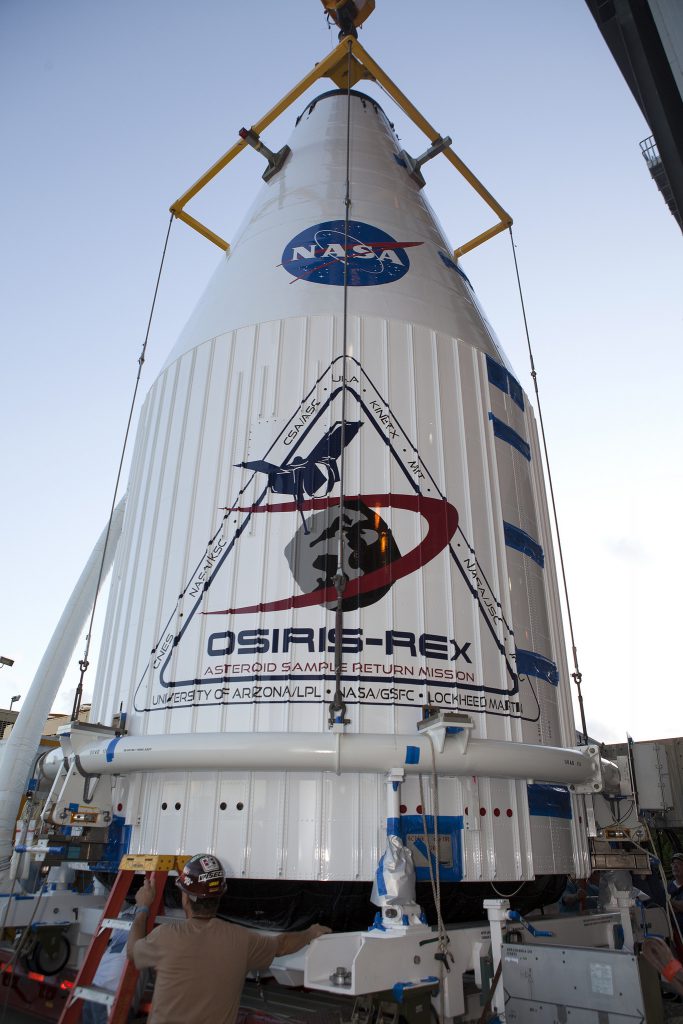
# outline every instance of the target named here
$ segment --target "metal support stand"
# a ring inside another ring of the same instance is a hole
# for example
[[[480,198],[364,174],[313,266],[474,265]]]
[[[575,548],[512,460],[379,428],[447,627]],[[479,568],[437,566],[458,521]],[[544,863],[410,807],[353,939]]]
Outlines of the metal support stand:
[[[484,907],[490,921],[491,943],[494,974],[499,973],[502,957],[502,947],[504,939],[505,926],[510,905],[509,900],[505,899],[484,900]],[[494,992],[491,1001],[492,1008],[497,1015],[501,1024],[505,1024],[505,1002],[503,985],[499,985]]]

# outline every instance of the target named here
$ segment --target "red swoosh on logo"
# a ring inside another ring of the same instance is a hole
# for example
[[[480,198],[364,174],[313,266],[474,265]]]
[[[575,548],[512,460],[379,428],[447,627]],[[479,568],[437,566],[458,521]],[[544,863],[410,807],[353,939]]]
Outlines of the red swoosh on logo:
[[[458,526],[458,512],[447,500],[414,495],[394,494],[366,494],[357,498],[370,508],[386,507],[402,509],[419,513],[427,521],[428,531],[423,540],[405,555],[381,568],[347,582],[344,592],[344,599],[350,599],[360,594],[384,587],[410,574],[429,562],[447,546]],[[333,585],[307,593],[259,604],[202,613],[208,615],[242,614],[275,611],[329,603],[337,600],[337,594]],[[339,498],[308,499],[300,503],[288,502],[239,508],[233,510],[251,513],[306,512],[322,510],[339,505]],[[355,499],[347,495],[348,502]]]

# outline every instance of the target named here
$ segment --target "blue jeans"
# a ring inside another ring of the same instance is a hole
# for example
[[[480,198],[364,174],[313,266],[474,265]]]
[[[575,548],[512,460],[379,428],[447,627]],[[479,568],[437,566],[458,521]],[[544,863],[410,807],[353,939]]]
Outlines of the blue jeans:
[[[108,1020],[109,1008],[105,1005],[88,1001],[83,1001],[82,1024],[107,1024]]]

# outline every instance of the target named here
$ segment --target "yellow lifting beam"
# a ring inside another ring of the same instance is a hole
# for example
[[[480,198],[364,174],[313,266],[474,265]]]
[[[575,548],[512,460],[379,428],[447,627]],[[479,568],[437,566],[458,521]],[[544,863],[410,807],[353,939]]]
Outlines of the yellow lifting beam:
[[[251,132],[258,136],[320,78],[329,77],[341,88],[345,88],[350,77],[352,85],[362,78],[369,78],[382,86],[398,106],[427,137],[431,144],[442,138],[355,38],[349,36],[344,39],[251,128]],[[205,172],[170,208],[171,213],[225,251],[230,249],[229,243],[185,211],[185,206],[248,145],[246,139],[240,138],[228,151]],[[450,146],[443,150],[443,154],[498,218],[496,224],[455,249],[453,255],[458,258],[512,225],[512,219]]]

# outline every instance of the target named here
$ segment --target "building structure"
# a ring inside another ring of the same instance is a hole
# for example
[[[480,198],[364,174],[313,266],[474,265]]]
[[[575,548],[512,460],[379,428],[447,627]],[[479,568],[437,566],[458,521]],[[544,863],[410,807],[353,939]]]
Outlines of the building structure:
[[[71,713],[51,712],[47,717],[42,733],[43,736],[55,736],[61,726],[68,724],[71,720]],[[0,740],[9,736],[20,712],[0,708]],[[78,712],[78,722],[89,722],[90,704],[83,704]]]
[[[683,229],[683,7],[678,0],[585,0],[622,74],[651,129],[652,135],[640,142],[641,151],[650,172],[679,226]]]

